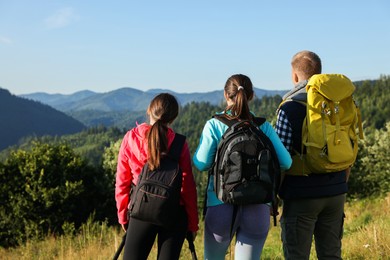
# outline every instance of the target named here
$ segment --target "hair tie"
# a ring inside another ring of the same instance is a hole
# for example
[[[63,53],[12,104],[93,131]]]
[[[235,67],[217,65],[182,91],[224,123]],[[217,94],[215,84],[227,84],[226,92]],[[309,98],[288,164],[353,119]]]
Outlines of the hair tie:
[[[237,91],[241,91],[239,90],[244,89],[244,87],[242,86],[238,86],[238,87]]]

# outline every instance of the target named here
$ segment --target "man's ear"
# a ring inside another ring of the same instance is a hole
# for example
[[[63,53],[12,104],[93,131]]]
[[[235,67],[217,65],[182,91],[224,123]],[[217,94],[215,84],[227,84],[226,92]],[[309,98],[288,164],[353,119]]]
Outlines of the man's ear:
[[[299,77],[297,73],[293,70],[292,73],[292,80],[294,84],[294,85],[298,83],[299,81]]]

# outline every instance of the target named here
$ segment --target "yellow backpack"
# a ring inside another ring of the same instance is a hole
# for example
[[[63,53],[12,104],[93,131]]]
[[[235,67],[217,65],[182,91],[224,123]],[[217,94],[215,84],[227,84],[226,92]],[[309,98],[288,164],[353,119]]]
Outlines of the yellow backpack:
[[[358,150],[358,136],[363,139],[362,125],[360,111],[353,99],[352,95],[355,91],[355,87],[351,81],[345,76],[341,74],[316,74],[311,77],[306,86],[307,95],[306,112],[306,117],[303,123],[302,132],[302,149],[298,156],[293,156],[293,166],[286,174],[305,175],[311,173],[324,173],[340,171],[348,168],[355,162]],[[306,154],[302,153],[306,147]]]

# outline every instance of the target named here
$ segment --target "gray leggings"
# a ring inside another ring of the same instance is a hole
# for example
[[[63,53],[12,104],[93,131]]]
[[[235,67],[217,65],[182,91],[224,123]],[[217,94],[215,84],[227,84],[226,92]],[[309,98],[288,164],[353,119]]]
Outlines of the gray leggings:
[[[315,246],[318,259],[341,259],[341,241],[343,232],[344,214],[345,194],[324,198],[308,199],[283,200],[283,212],[281,218],[281,224],[282,232],[281,237],[283,244],[283,248],[285,259],[305,259],[309,259],[313,236],[315,240]]]
[[[257,204],[253,205],[239,206],[238,209],[233,228],[232,233],[236,235],[236,240],[234,258],[236,260],[260,259],[261,252],[269,230],[270,222],[270,207],[265,204]],[[224,260],[226,253],[231,241],[231,237],[230,235],[233,218],[233,206],[229,204],[223,204],[216,206],[208,207],[205,218],[204,258],[211,260]]]

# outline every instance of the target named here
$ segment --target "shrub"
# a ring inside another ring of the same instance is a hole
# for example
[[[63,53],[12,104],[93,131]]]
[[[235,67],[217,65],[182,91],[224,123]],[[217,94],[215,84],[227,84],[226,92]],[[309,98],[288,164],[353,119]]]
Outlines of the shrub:
[[[73,152],[71,148],[65,144],[50,145],[50,144],[35,143],[30,151],[19,150],[12,152],[7,160],[0,167],[0,199],[1,203],[0,214],[0,245],[5,247],[17,245],[29,238],[39,238],[46,235],[50,232],[57,233],[62,233],[62,225],[66,222],[80,226],[94,210],[99,209],[99,205],[104,205],[107,200],[104,190],[107,186],[107,179],[102,177],[101,172],[95,169]]]

